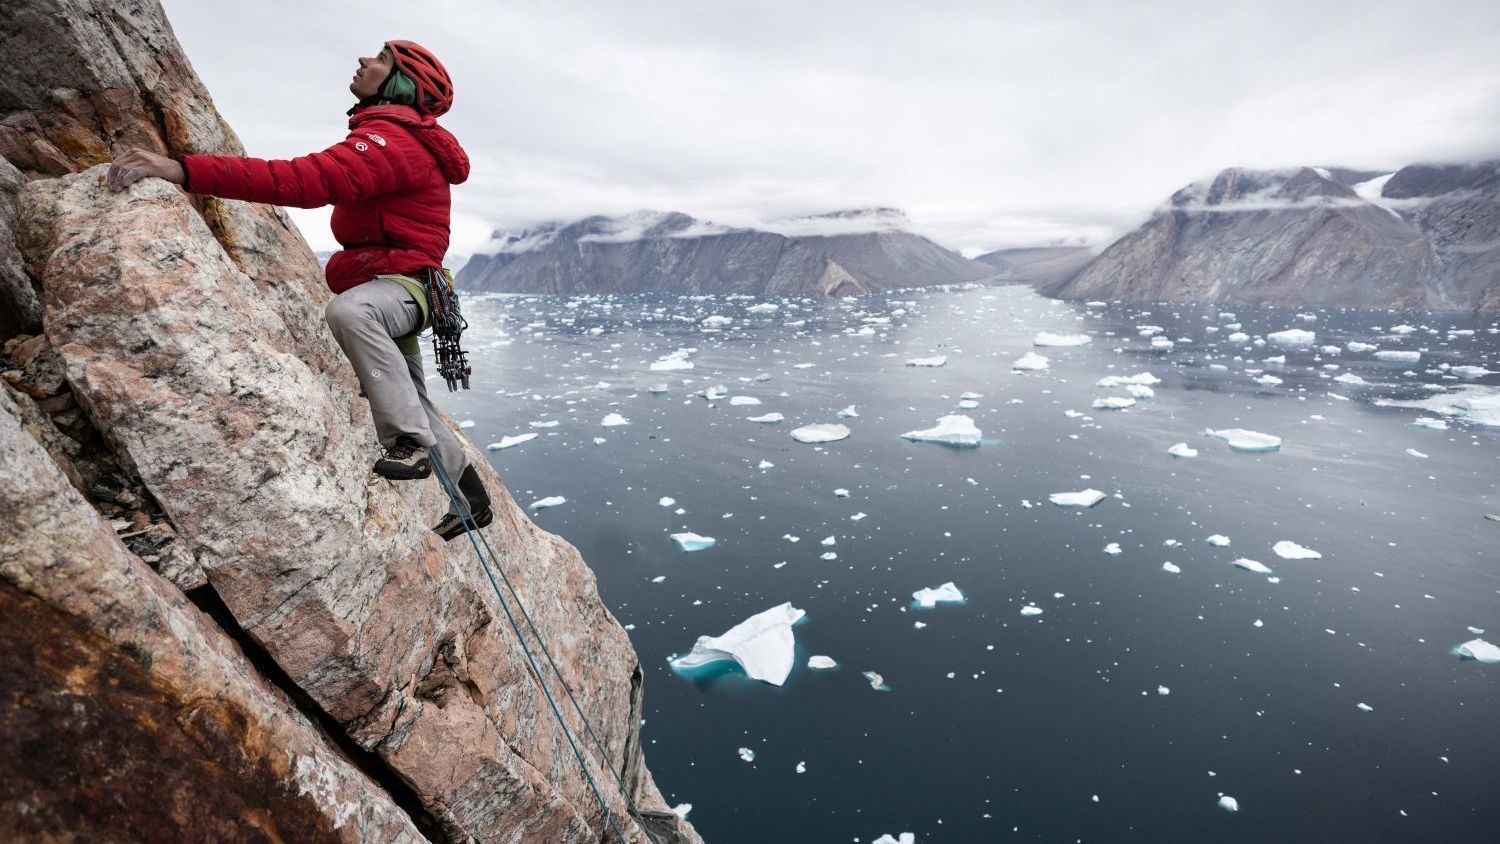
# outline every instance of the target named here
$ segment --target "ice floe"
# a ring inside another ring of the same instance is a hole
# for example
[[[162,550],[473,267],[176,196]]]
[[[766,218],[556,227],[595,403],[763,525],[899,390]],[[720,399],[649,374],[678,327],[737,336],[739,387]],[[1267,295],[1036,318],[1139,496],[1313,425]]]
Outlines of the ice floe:
[[[1266,338],[1267,342],[1276,345],[1286,347],[1305,347],[1312,346],[1316,340],[1316,336],[1314,332],[1302,329],[1289,329],[1282,331],[1267,333]]]
[[[885,682],[883,677],[879,673],[872,671],[864,671],[862,674],[870,684],[873,689],[879,691],[890,691],[890,687]]]
[[[1072,492],[1056,493],[1049,495],[1049,500],[1056,505],[1064,507],[1078,507],[1087,508],[1092,507],[1101,501],[1106,497],[1105,493],[1095,489],[1090,488],[1082,491]]]
[[[1122,553],[1121,547],[1118,543],[1112,542],[1106,545],[1103,552],[1110,555],[1118,555]]]
[[[1197,457],[1199,452],[1189,446],[1184,442],[1180,442],[1175,444],[1168,449],[1168,453],[1174,457],[1185,458],[1190,458]]]
[[[753,762],[756,755],[753,750],[747,747],[740,747],[738,750],[739,757],[744,761],[749,762]]]
[[[1043,610],[1033,604],[1028,604],[1020,609],[1021,616],[1032,617],[1043,614]]]
[[[784,421],[784,415],[778,412],[770,412],[759,416],[747,417],[748,421],[760,423],[772,423]]]
[[[1040,332],[1034,336],[1033,345],[1040,347],[1067,347],[1084,345],[1091,342],[1091,338],[1084,334],[1059,334],[1048,332]]]
[[[1234,797],[1227,795],[1221,795],[1218,801],[1218,806],[1223,809],[1232,813],[1238,812],[1239,808],[1238,801]]]
[[[530,441],[537,438],[540,434],[533,432],[511,436],[502,436],[501,440],[487,445],[486,449],[491,451],[507,449]]]
[[[669,538],[676,543],[683,551],[697,551],[712,547],[716,542],[716,538],[703,536],[690,532],[672,533]]]
[[[531,510],[540,510],[546,508],[560,505],[566,502],[566,498],[562,496],[549,496],[533,502],[527,508]]]
[[[910,832],[901,832],[896,838],[889,834],[884,834],[879,838],[875,839],[871,844],[915,844],[915,834]]]
[[[1229,537],[1221,534],[1213,534],[1208,537],[1206,541],[1211,545],[1218,547],[1226,547],[1230,545],[1231,541]]]
[[[1376,399],[1375,404],[1379,406],[1410,407],[1422,409],[1472,424],[1489,427],[1500,427],[1500,387],[1477,385],[1463,385],[1454,391],[1422,399],[1406,400]]]
[[[833,659],[825,655],[814,655],[809,657],[807,664],[808,668],[814,670],[830,670],[837,667],[837,662]]]
[[[1047,357],[1034,352],[1029,352],[1024,355],[1013,362],[1011,366],[1011,370],[1024,371],[1036,371],[1048,369],[1049,361]]]
[[[1500,648],[1480,638],[1476,638],[1458,645],[1453,651],[1463,659],[1472,660],[1488,664],[1500,663]]]
[[[1322,557],[1321,553],[1289,540],[1282,540],[1275,543],[1273,550],[1277,555],[1285,559],[1318,559]]]
[[[1181,568],[1175,564],[1169,561],[1163,563],[1162,567],[1161,567],[1164,572],[1172,574],[1177,574],[1181,573]]]
[[[1107,376],[1096,382],[1095,386],[1101,388],[1112,388],[1131,385],[1149,386],[1161,383],[1161,379],[1146,370],[1129,376]]]
[[[820,443],[838,441],[850,436],[850,429],[846,426],[834,423],[818,423],[799,427],[790,432],[790,436],[796,441],[804,443]]]
[[[1092,409],[1107,409],[1111,410],[1128,408],[1136,404],[1136,399],[1128,397],[1117,397],[1111,396],[1098,398],[1093,400],[1092,405]]]
[[[951,581],[934,588],[922,588],[911,594],[917,605],[924,608],[934,608],[938,602],[953,603],[961,603],[965,601],[965,597],[955,584]]]
[[[1205,429],[1204,433],[1209,436],[1217,437],[1227,443],[1231,449],[1246,452],[1269,452],[1279,450],[1282,442],[1281,438],[1271,435],[1247,429],[1234,428],[1221,430]]]
[[[1268,575],[1273,573],[1272,569],[1259,562],[1252,559],[1244,558],[1239,558],[1232,561],[1231,565],[1257,574]]]
[[[608,413],[601,422],[601,426],[608,427],[622,426],[630,424],[628,419],[617,413]]]
[[[1394,362],[1409,363],[1415,363],[1419,361],[1421,357],[1420,351],[1398,350],[1381,350],[1374,353],[1376,359]]]
[[[731,660],[739,665],[748,677],[776,685],[783,685],[793,666],[795,645],[792,626],[806,614],[787,602],[751,616],[719,636],[700,636],[689,654],[672,660],[672,668],[679,670],[689,670],[723,660]]]
[[[908,359],[905,363],[906,366],[920,367],[940,367],[945,365],[947,361],[947,356],[939,355],[930,357]]]
[[[956,414],[941,417],[935,427],[923,430],[910,431],[900,435],[904,438],[915,441],[931,442],[955,446],[979,446],[982,434],[971,418],[966,415]]]

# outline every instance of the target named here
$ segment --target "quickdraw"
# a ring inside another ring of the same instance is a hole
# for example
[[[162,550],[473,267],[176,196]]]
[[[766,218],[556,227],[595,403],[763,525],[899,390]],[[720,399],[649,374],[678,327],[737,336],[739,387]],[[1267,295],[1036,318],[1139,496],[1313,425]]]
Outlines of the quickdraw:
[[[468,326],[461,312],[453,275],[445,268],[430,268],[424,272],[421,279],[429,302],[434,351],[438,372],[445,380],[450,392],[459,389],[459,384],[465,390],[470,389],[471,368],[467,360],[467,355],[460,345],[461,335]]]

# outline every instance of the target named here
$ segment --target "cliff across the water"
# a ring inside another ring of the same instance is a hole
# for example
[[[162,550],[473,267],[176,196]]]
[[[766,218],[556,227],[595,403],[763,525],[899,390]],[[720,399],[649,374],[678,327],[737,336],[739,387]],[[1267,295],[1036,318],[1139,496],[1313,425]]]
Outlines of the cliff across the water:
[[[912,231],[905,215],[894,209],[878,207],[782,220],[763,229],[720,226],[680,213],[641,212],[620,217],[594,216],[566,223],[552,223],[519,232],[496,232],[490,244],[471,257],[457,277],[465,289],[505,292],[554,294],[664,292],[834,296],[859,295],[894,288],[979,281],[995,275],[996,270],[969,260]]]
[[[1390,174],[1315,167],[1274,170],[1225,169],[1212,180],[1182,188],[1145,223],[1113,243],[1072,277],[1037,287],[1040,292],[1069,299],[1182,300],[1279,305],[1460,310],[1500,310],[1500,160],[1473,164],[1412,165]]]
[[[436,480],[398,484],[370,475],[377,448],[366,402],[321,319],[327,294],[315,258],[282,211],[192,196],[152,178],[116,195],[103,188],[105,162],[130,145],[168,153],[244,153],[190,68],[155,1],[25,0],[0,12],[0,50],[8,69],[0,90],[0,370],[0,841],[596,842],[616,840],[469,544],[441,542],[427,527],[446,507]],[[639,741],[643,675],[628,637],[600,599],[593,574],[571,545],[531,524],[477,449],[469,453],[496,498],[496,521],[486,532],[564,677],[540,669],[556,695],[565,681],[584,714],[559,701],[612,817],[630,841],[699,842],[691,826],[669,810],[646,768]]]

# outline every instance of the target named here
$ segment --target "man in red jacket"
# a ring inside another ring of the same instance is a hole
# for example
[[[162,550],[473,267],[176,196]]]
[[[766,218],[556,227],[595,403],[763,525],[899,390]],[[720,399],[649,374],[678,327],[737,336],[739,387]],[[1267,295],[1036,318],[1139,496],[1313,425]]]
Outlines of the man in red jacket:
[[[285,161],[230,156],[186,155],[179,161],[134,148],[113,162],[107,178],[111,189],[122,190],[141,178],[153,175],[181,185],[188,191],[225,198],[307,208],[333,204],[332,233],[344,249],[331,257],[324,273],[334,294],[324,313],[332,333],[352,363],[368,400],[384,454],[373,470],[393,480],[422,479],[431,473],[429,450],[435,448],[446,472],[456,477],[473,520],[483,527],[493,519],[489,496],[459,442],[439,417],[427,396],[417,336],[429,321],[429,303],[415,274],[441,266],[450,238],[450,185],[463,183],[469,175],[468,157],[456,139],[435,121],[451,107],[454,89],[446,70],[430,52],[411,41],[388,41],[376,57],[361,58],[349,90],[360,100],[350,111],[349,136],[327,150]],[[462,519],[452,511],[433,529],[449,541],[464,531]]]

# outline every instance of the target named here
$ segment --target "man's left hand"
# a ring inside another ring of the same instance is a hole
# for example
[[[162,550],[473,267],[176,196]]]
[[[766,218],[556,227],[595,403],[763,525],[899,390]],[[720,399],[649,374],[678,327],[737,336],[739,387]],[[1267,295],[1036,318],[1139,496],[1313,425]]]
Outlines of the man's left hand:
[[[164,179],[175,184],[182,184],[184,180],[184,172],[180,163],[172,159],[138,148],[133,148],[112,162],[106,178],[106,185],[111,191],[120,192],[142,178],[153,176]]]

